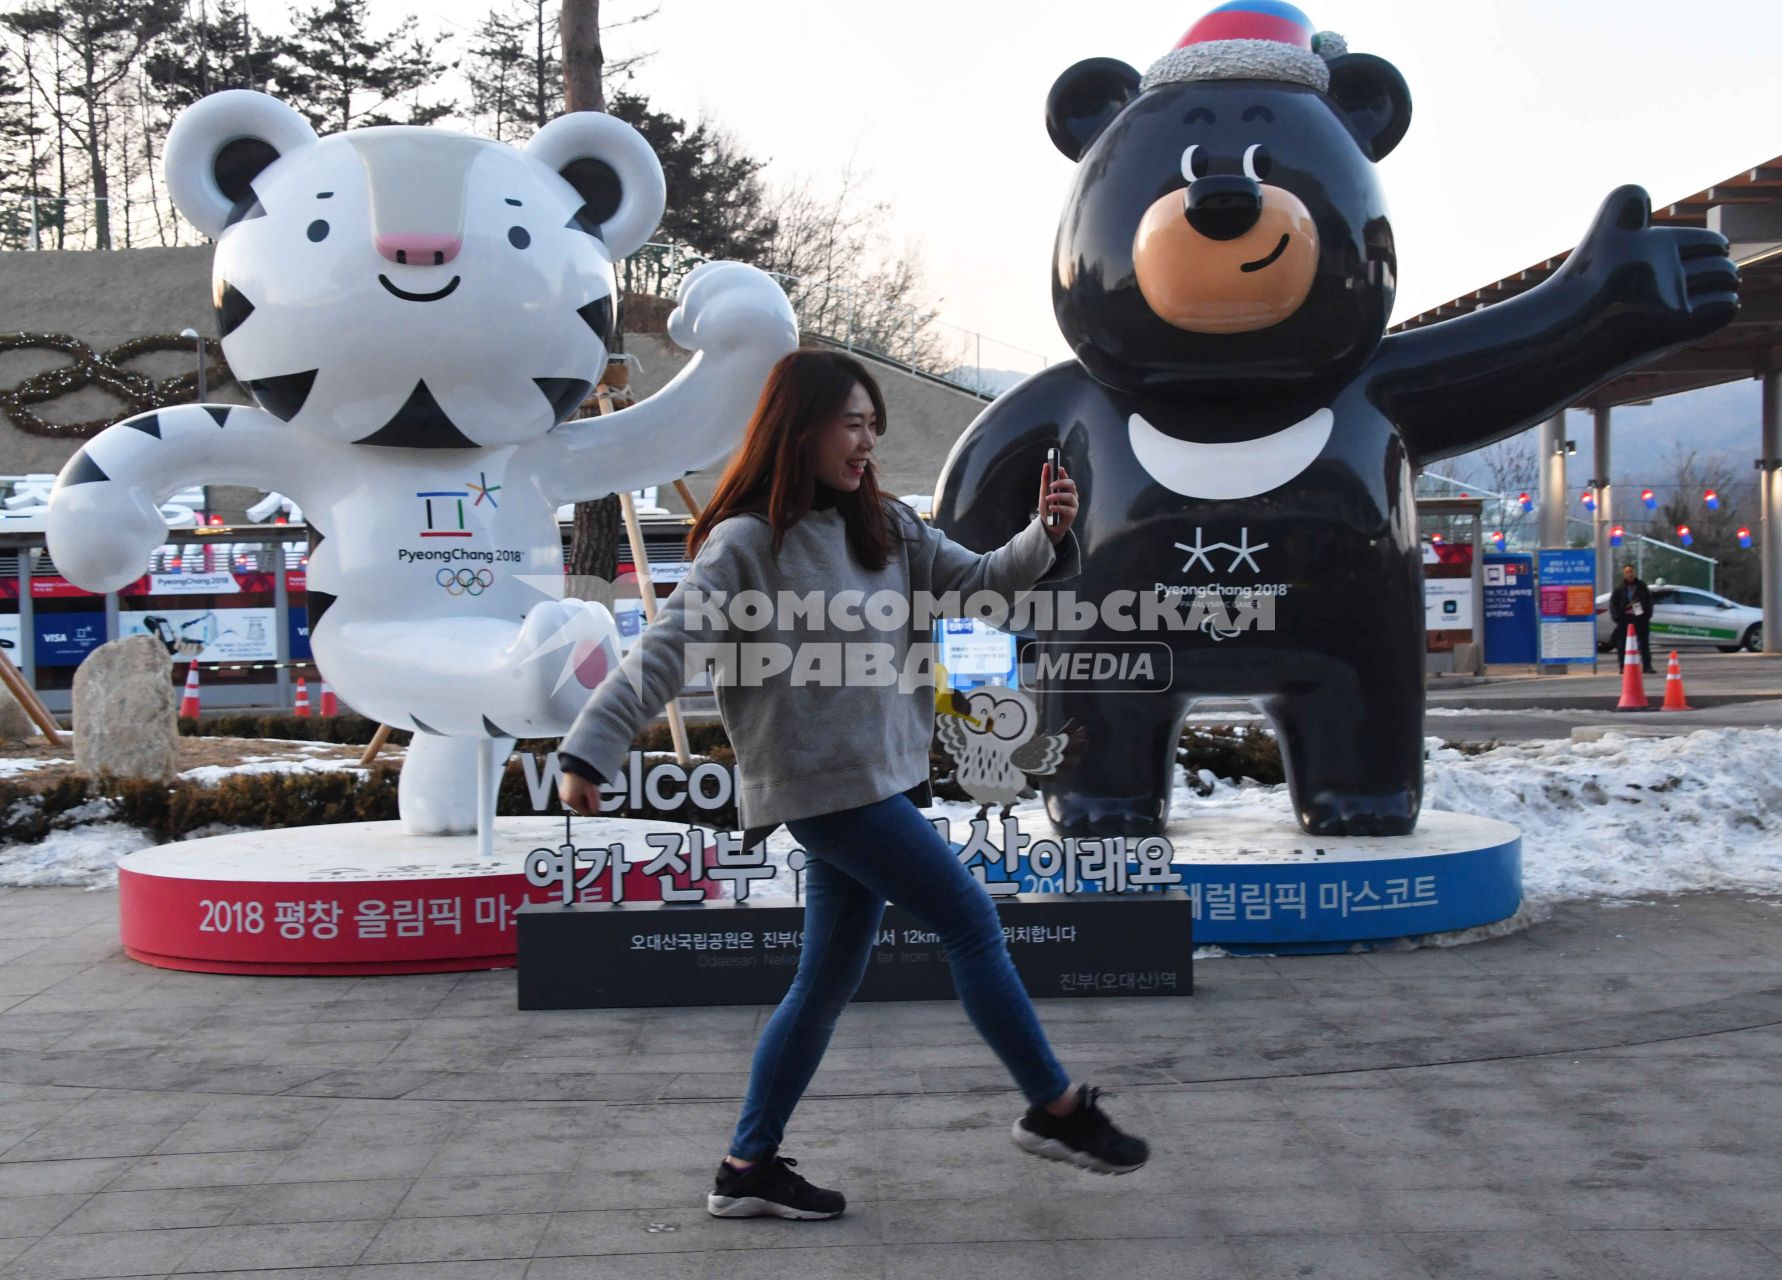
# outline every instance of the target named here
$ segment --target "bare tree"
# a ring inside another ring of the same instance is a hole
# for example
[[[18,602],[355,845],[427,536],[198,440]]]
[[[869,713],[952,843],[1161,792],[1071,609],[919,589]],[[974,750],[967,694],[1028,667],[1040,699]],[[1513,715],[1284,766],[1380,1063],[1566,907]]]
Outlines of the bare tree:
[[[1677,526],[1686,525],[1692,530],[1693,551],[1717,560],[1715,583],[1718,592],[1737,600],[1752,600],[1760,593],[1760,569],[1755,552],[1738,546],[1737,530],[1750,522],[1745,513],[1755,504],[1755,485],[1742,479],[1727,455],[1717,452],[1706,454],[1675,441],[1664,471],[1671,477],[1661,490],[1666,494],[1658,513],[1659,526],[1651,534],[1664,542],[1680,540]],[[1708,509],[1706,493],[1716,494],[1716,509]]]
[[[1498,441],[1474,454],[1478,464],[1477,474],[1495,492],[1512,495],[1533,489],[1540,482],[1534,434],[1526,433]]]
[[[539,48],[543,47],[543,4],[523,3],[489,11],[474,32],[467,50],[465,73],[470,92],[469,111],[479,130],[499,140],[517,139],[529,131],[523,126],[537,111],[527,109],[529,96],[543,81],[537,70],[544,60],[531,54],[532,11],[537,9]]]
[[[7,27],[21,39],[48,42],[54,61],[54,87],[41,95],[58,135],[58,148],[71,138],[84,159],[95,247],[105,249],[112,245],[112,190],[114,169],[122,163],[109,147],[116,90],[127,81],[148,43],[168,31],[180,17],[180,0],[37,0],[6,16]],[[66,187],[65,150],[61,168]]]
[[[778,224],[762,265],[781,276],[804,331],[909,364],[931,368],[944,362],[943,344],[931,328],[938,312],[924,301],[923,267],[918,251],[886,252],[890,205],[865,198],[866,175],[850,163],[843,168],[836,183],[824,191],[808,178],[779,189],[769,198],[768,209]]]
[[[35,247],[40,226],[37,215],[48,192],[43,188],[39,145],[45,131],[37,116],[31,61],[34,50],[28,41],[0,48],[0,157],[6,168],[0,175],[0,198],[4,198],[4,209],[0,211],[0,245],[10,248]]]

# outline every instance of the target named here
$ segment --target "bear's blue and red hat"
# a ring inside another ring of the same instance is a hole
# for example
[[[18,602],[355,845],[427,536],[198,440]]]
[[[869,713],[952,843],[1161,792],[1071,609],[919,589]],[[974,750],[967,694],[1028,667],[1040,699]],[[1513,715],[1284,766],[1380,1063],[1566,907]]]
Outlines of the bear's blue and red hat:
[[[1300,9],[1282,0],[1228,0],[1195,23],[1172,51],[1154,64],[1141,79],[1141,92],[1163,83],[1224,79],[1262,79],[1303,84],[1325,93],[1330,86],[1328,61],[1348,51],[1342,37],[1331,32],[1318,32]]]

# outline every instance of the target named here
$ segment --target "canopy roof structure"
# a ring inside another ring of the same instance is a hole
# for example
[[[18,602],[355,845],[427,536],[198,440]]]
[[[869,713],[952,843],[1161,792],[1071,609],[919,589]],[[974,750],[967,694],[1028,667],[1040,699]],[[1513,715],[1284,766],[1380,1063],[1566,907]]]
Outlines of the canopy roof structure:
[[[1761,604],[1765,614],[1762,645],[1767,654],[1782,654],[1782,155],[1652,212],[1655,225],[1703,227],[1723,233],[1741,273],[1740,309],[1732,324],[1622,375],[1582,398],[1574,407],[1593,412],[1597,477],[1589,482],[1596,494],[1595,523],[1599,587],[1608,581],[1614,490],[1610,478],[1610,417],[1615,406],[1646,403],[1660,396],[1754,378],[1762,379],[1763,396],[1756,463],[1761,507]],[[1541,546],[1565,546],[1566,440],[1563,414],[1543,425],[1536,453],[1541,469]],[[1450,319],[1516,296],[1551,276],[1566,259],[1562,253],[1405,320],[1390,331],[1399,332]]]
[[[1742,275],[1740,313],[1733,323],[1716,333],[1617,378],[1579,402],[1578,408],[1602,408],[1642,402],[1672,393],[1756,377],[1782,365],[1782,155],[1652,212],[1655,225],[1707,227],[1726,235]],[[1547,279],[1567,258],[1562,253],[1423,312],[1392,327],[1394,333],[1450,319],[1513,297]]]

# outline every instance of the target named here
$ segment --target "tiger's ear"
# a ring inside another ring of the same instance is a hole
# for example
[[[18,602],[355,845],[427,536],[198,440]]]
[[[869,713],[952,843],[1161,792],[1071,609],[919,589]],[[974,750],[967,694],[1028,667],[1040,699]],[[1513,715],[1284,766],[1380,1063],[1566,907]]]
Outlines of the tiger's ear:
[[[659,160],[648,143],[633,127],[606,113],[581,111],[566,114],[546,124],[524,148],[527,155],[549,166],[573,186],[584,204],[572,223],[599,237],[615,261],[639,250],[659,225],[665,206],[665,181]]]
[[[280,157],[315,143],[318,136],[306,120],[290,106],[267,95],[249,90],[227,90],[204,97],[181,112],[170,129],[165,148],[164,166],[168,188],[176,209],[204,234],[215,239],[229,223],[230,214],[238,202],[250,196],[254,179]]]

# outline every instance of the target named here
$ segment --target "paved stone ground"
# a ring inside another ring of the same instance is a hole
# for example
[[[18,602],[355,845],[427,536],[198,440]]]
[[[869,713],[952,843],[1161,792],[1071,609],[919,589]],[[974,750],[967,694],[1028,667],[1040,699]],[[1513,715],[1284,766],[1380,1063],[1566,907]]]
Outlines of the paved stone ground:
[[[128,961],[116,946],[114,893],[17,889],[0,894],[0,1273],[23,1278],[201,1275],[284,1280],[567,1280],[778,1277],[1195,1278],[1775,1280],[1782,1260],[1782,899],[1705,893],[1624,906],[1573,904],[1526,933],[1448,950],[1202,962],[1192,998],[1043,1002],[1042,1015],[1067,1066],[1111,1089],[1110,1111],[1155,1144],[1149,1168],[1105,1180],[1023,1156],[1007,1139],[1019,1101],[954,1004],[862,1005],[850,1011],[786,1143],[806,1174],[849,1193],[850,1212],[836,1222],[714,1221],[702,1209],[765,1009],[723,1009],[519,1014],[512,972],[356,979],[261,979],[168,973]]]

